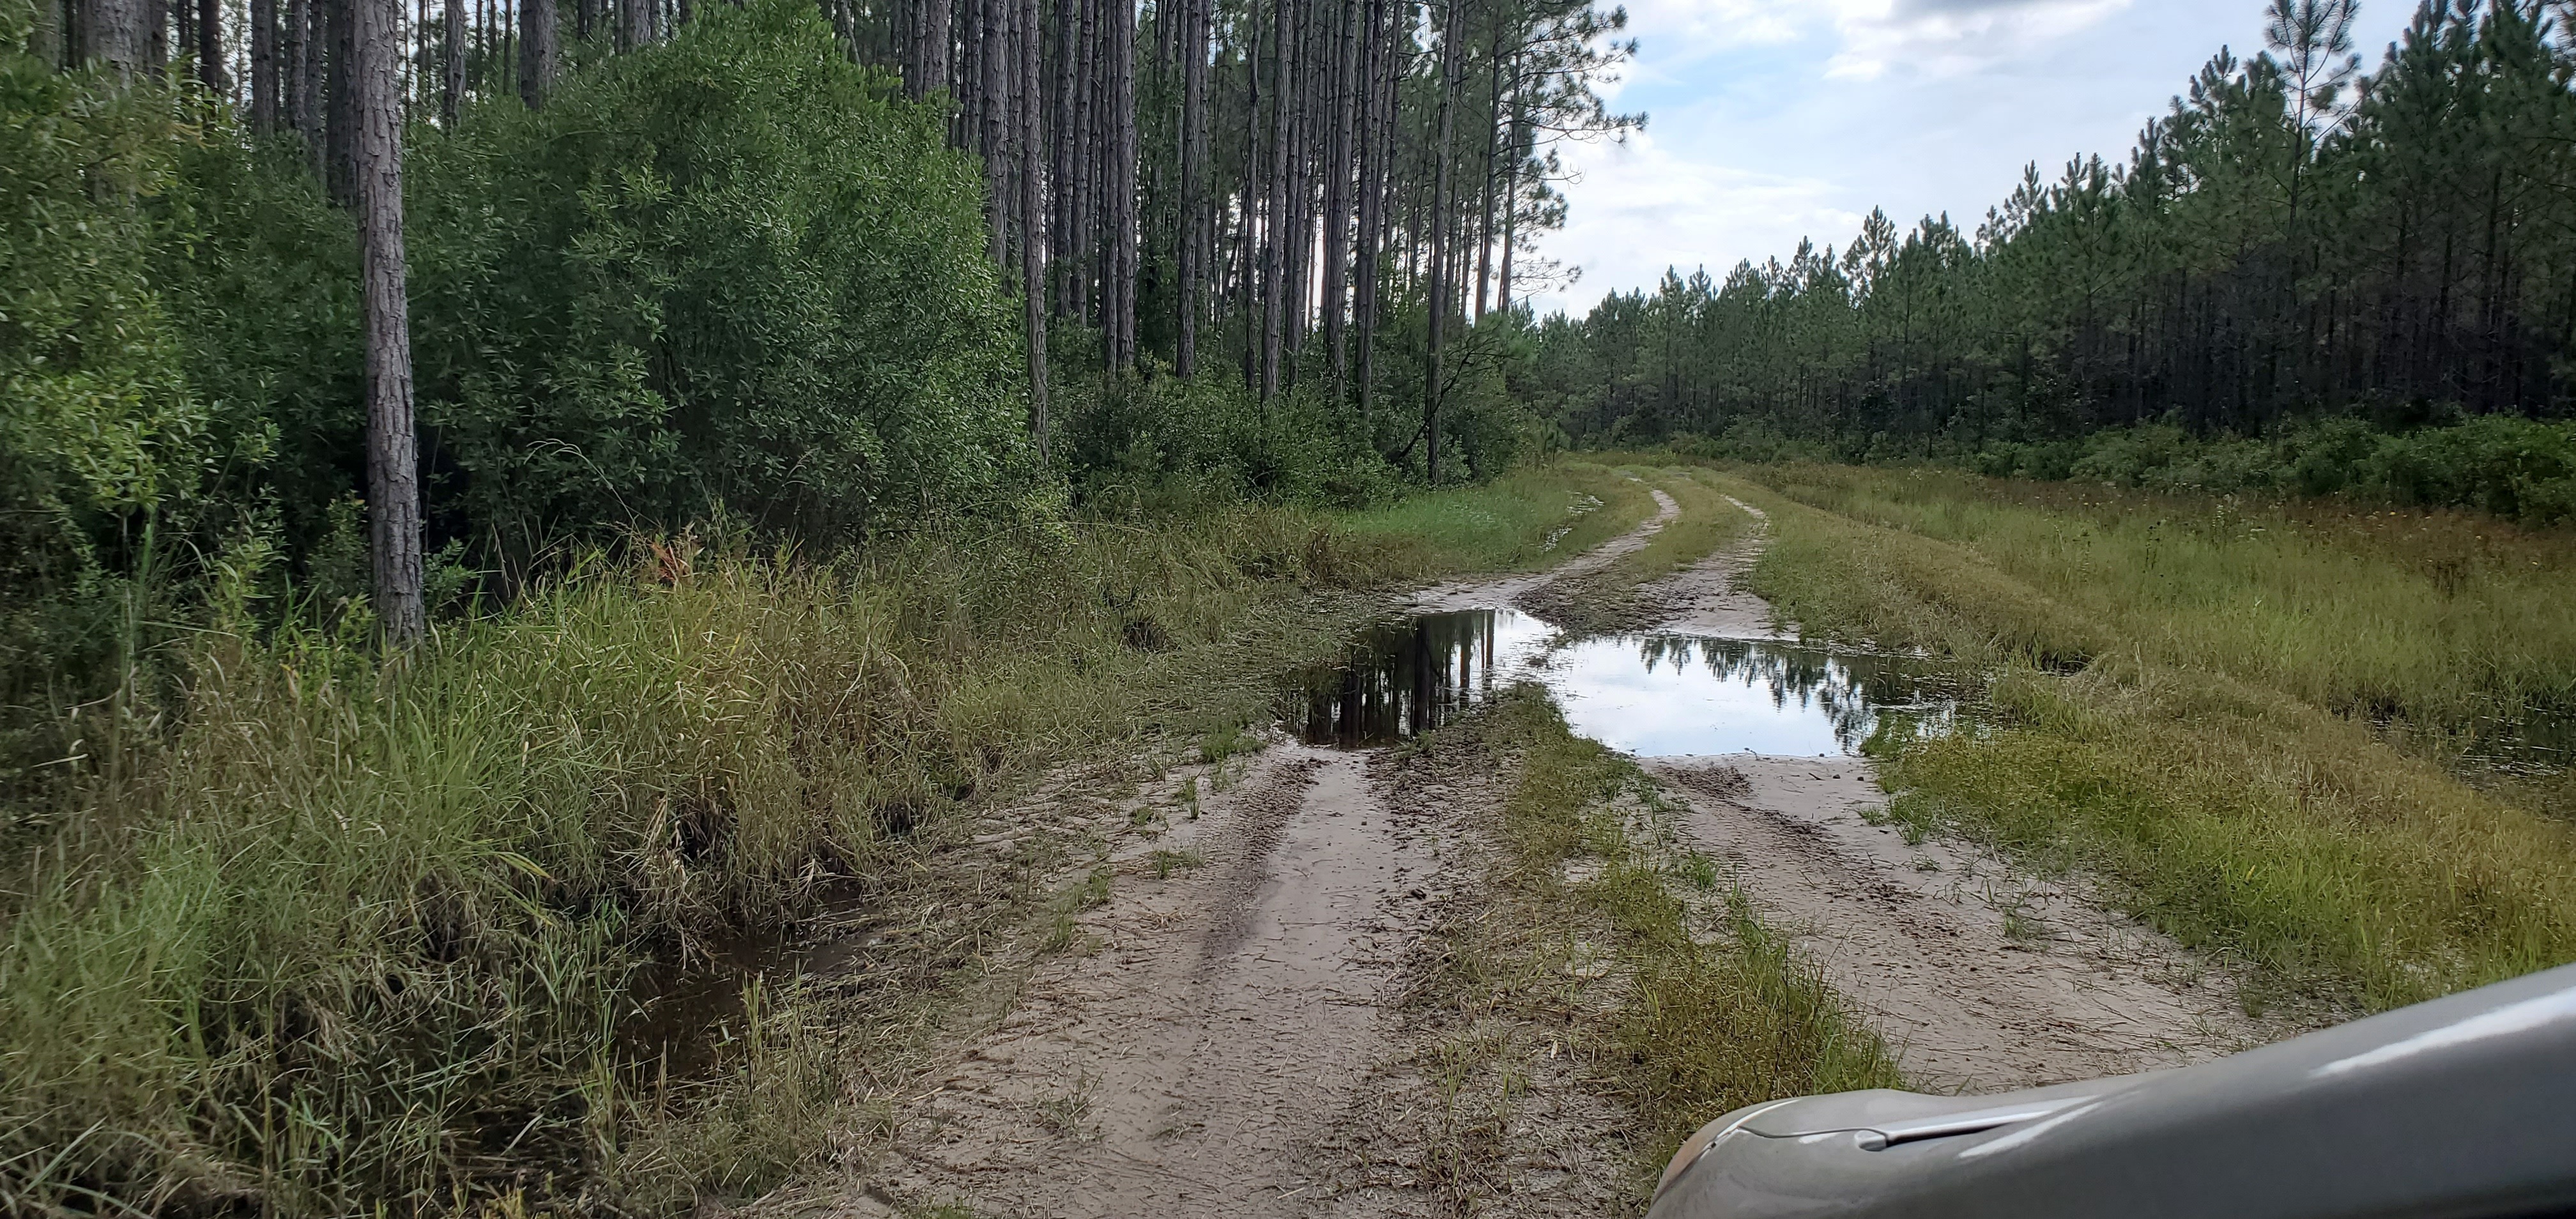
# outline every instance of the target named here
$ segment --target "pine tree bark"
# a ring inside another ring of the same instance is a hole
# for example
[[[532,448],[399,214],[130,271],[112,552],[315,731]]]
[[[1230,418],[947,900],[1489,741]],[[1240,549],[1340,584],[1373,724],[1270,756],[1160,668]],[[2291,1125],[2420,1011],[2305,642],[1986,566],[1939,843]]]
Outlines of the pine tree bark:
[[[1335,44],[1330,101],[1332,113],[1328,150],[1324,159],[1326,176],[1325,223],[1322,243],[1323,269],[1322,321],[1332,390],[1337,398],[1345,394],[1347,366],[1345,326],[1353,162],[1351,146],[1357,110],[1356,45],[1362,7],[1358,0],[1342,0],[1335,28]]]
[[[946,87],[948,80],[949,49],[951,44],[951,0],[921,0],[907,84],[911,95],[916,101],[924,99],[933,91]]]
[[[222,40],[222,11],[219,0],[197,0],[192,49],[197,57],[197,77],[211,95],[222,96],[230,91]]]
[[[1135,64],[1136,25],[1134,0],[1110,0],[1111,147],[1108,154],[1111,272],[1107,293],[1111,298],[1107,328],[1110,339],[1109,366],[1114,373],[1132,369],[1137,358],[1136,299],[1138,273],[1136,77]]]
[[[325,98],[324,180],[329,197],[343,206],[353,206],[356,199],[355,160],[357,112],[353,102],[354,84],[351,72],[355,44],[352,34],[352,6],[364,0],[318,0],[326,27],[323,79]]]
[[[648,44],[652,37],[652,15],[651,0],[619,0],[620,13],[617,32],[617,46],[620,51],[633,51]]]
[[[319,148],[318,115],[319,108],[318,41],[314,29],[317,14],[314,0],[285,0],[285,13],[281,52],[281,69],[285,121],[288,128],[307,143],[308,151]]]
[[[1440,430],[1439,412],[1444,394],[1443,340],[1450,300],[1448,248],[1451,224],[1451,196],[1454,153],[1454,114],[1463,58],[1463,33],[1459,0],[1448,0],[1442,38],[1442,67],[1435,151],[1435,179],[1431,208],[1428,256],[1429,282],[1424,386],[1424,418],[1427,484],[1436,487],[1439,483]]]
[[[80,0],[76,12],[73,58],[76,63],[101,65],[115,72],[122,79],[129,80],[146,65],[146,0]]]
[[[525,105],[532,110],[541,109],[555,82],[560,58],[557,0],[521,0],[520,94]]]
[[[1185,380],[1196,375],[1201,284],[1206,275],[1209,242],[1206,191],[1209,9],[1213,0],[1184,0],[1184,27],[1179,53],[1184,56],[1180,200],[1181,218],[1175,372]]]
[[[465,0],[444,0],[441,117],[444,128],[452,132],[458,123],[465,84]]]
[[[1290,125],[1294,102],[1292,74],[1295,56],[1292,0],[1273,0],[1273,67],[1268,182],[1262,250],[1264,266],[1260,290],[1262,319],[1259,397],[1265,406],[1275,398],[1280,388],[1287,267],[1290,173]]]
[[[357,209],[360,234],[368,432],[368,484],[376,609],[387,640],[399,646],[423,634],[421,512],[408,328],[402,185],[401,115],[398,83],[400,0],[351,0],[354,99]]]
[[[1006,7],[1014,0],[978,0],[972,36],[974,73],[973,102],[969,112],[974,126],[973,141],[983,158],[988,204],[988,253],[998,267],[1009,267],[1008,223],[1014,207],[1009,180],[1011,123],[1007,112],[1006,33],[1002,25]]]
[[[1360,125],[1361,152],[1355,261],[1354,319],[1356,327],[1355,396],[1364,434],[1371,437],[1375,363],[1375,337],[1380,308],[1380,252],[1385,219],[1385,186],[1391,142],[1394,59],[1392,12],[1397,6],[1390,0],[1366,0],[1368,18],[1362,60],[1366,83]]]
[[[278,16],[276,0],[251,0],[248,6],[250,79],[249,119],[254,133],[263,136],[275,134],[281,109],[279,101]],[[52,7],[54,0],[46,0],[46,7]]]
[[[1048,278],[1044,226],[1045,205],[1041,169],[1045,141],[1041,99],[1043,46],[1041,0],[1018,0],[1020,15],[1019,73],[1022,93],[1020,111],[1020,247],[1025,341],[1031,390],[1031,425],[1040,462],[1048,461],[1050,436],[1045,290]]]

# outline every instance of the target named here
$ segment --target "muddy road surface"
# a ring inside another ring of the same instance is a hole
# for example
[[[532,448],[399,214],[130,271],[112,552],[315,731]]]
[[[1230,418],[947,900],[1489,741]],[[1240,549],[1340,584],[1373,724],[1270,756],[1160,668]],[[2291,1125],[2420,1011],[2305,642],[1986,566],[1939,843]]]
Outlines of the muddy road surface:
[[[1542,1038],[1528,1041],[1503,1090],[1514,1099],[1473,1142],[1435,1145],[1426,1130],[1457,1117],[1461,1093],[1436,1077],[1442,1034],[1411,1004],[1425,933],[1481,881],[1478,807],[1502,797],[1476,775],[1432,787],[1403,775],[1396,747],[1314,745],[1278,729],[1259,752],[1176,769],[1108,808],[1096,851],[1060,872],[1061,911],[948,1034],[939,1061],[900,1097],[812,1209],[841,1214],[1017,1217],[1518,1215],[1635,1214],[1650,1170],[1623,1134],[1620,1103]],[[1443,585],[1415,599],[1419,612],[1485,614],[1458,653],[1484,684],[1532,676],[1554,688],[1575,729],[1633,754],[1683,811],[1679,831],[1813,957],[1829,980],[1896,1050],[1909,1082],[1928,1091],[1984,1092],[2197,1061],[2278,1035],[2243,1018],[2227,976],[2090,901],[2078,882],[2042,883],[1955,843],[1912,842],[1873,815],[1886,801],[1865,759],[1842,747],[1876,715],[1926,705],[1902,675],[1790,649],[1767,609],[1737,582],[1759,536],[1637,590],[1688,644],[1561,640],[1542,622],[1506,612],[1549,583],[1594,574],[1677,518],[1675,500],[1657,490],[1658,514],[1635,530],[1541,575]]]

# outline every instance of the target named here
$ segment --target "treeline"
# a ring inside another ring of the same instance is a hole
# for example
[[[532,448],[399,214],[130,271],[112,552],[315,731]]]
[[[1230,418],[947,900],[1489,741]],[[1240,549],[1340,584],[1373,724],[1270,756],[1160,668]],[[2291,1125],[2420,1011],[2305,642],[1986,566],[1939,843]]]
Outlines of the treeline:
[[[2162,421],[2195,436],[2266,436],[2298,422],[2345,415],[2397,430],[2477,416],[2563,417],[2576,390],[2576,157],[2576,42],[2563,22],[2532,0],[2426,0],[2376,70],[2365,75],[2350,45],[2351,2],[2275,2],[2268,51],[2245,59],[2222,50],[2143,134],[2125,166],[2086,158],[2047,182],[2035,170],[1973,230],[1937,216],[1904,232],[1875,212],[1845,249],[1802,247],[1788,260],[1741,264],[1723,278],[1671,273],[1655,291],[1611,295],[1585,317],[1547,320],[1528,394],[1578,435],[1622,439],[1736,434],[1758,449],[1767,437],[1847,459],[1989,452],[2006,473],[2037,453],[2035,472],[2073,462],[2065,442],[2107,427]]]
[[[949,517],[1051,515],[1071,496],[1136,498],[1158,485],[1354,500],[1506,466],[1540,434],[1501,386],[1505,362],[1529,354],[1488,323],[1549,268],[1530,259],[1534,235],[1562,221],[1555,142],[1623,129],[1591,89],[1628,51],[1609,39],[1624,19],[1569,0],[1199,0],[1148,6],[1090,0],[895,0],[737,6],[658,0],[6,0],[0,3],[0,387],[0,727],[27,758],[66,738],[65,708],[100,705],[202,612],[228,571],[259,607],[409,636],[444,608],[502,599],[600,541],[699,523],[819,550]]]

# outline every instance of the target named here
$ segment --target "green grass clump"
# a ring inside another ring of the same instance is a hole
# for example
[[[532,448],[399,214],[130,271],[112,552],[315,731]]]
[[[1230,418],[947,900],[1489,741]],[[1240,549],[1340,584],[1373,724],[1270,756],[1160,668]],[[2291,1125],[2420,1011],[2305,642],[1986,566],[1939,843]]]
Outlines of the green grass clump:
[[[1894,815],[1914,833],[1953,827],[2045,866],[2080,866],[2108,879],[2118,900],[2181,941],[2259,965],[2256,1000],[2269,988],[2371,1009],[2395,1006],[2576,959],[2576,828],[2548,809],[2472,785],[2449,764],[2483,720],[2556,705],[2576,680],[2576,573],[2554,538],[2474,516],[2404,515],[2313,502],[2282,510],[2091,488],[1995,483],[1950,473],[1795,466],[1746,471],[1770,490],[1746,489],[1772,512],[1776,541],[1753,571],[1754,583],[1809,634],[1921,647],[1994,666],[1999,729],[1893,746]]]

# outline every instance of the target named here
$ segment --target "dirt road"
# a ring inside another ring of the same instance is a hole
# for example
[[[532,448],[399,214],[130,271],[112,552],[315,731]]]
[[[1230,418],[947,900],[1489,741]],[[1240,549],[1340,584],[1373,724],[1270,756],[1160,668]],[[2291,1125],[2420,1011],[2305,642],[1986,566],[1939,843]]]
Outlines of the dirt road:
[[[1418,943],[1454,893],[1478,882],[1475,801],[1495,799],[1489,786],[1408,787],[1385,752],[1327,751],[1280,739],[1248,758],[1171,772],[1167,782],[1201,794],[1193,807],[1160,785],[1117,806],[1128,828],[1061,878],[1073,905],[987,1020],[958,1029],[944,1065],[895,1107],[888,1138],[858,1158],[830,1208],[842,1213],[1013,1216],[1596,1214],[1634,1209],[1635,1156],[1619,1137],[1619,1105],[1536,1043],[1509,1085],[1518,1099],[1482,1144],[1489,1171],[1439,1163],[1420,1146],[1426,1111],[1461,1103],[1425,1075],[1420,1017],[1402,1003]],[[1690,808],[1686,831],[1819,960],[1828,976],[1899,1049],[1908,1078],[1932,1090],[1986,1091],[2204,1059],[2263,1037],[2236,1012],[2226,978],[2067,890],[2033,882],[1953,844],[1905,842],[1863,815],[1885,798],[1861,758],[1641,758]],[[1683,630],[1741,636],[1771,633],[1768,610],[1735,586],[1750,546],[1715,556],[1644,591]],[[1596,571],[1676,518],[1675,501],[1659,491],[1653,520],[1546,575],[1440,587],[1416,599],[1425,609],[1504,605],[1545,581]]]

